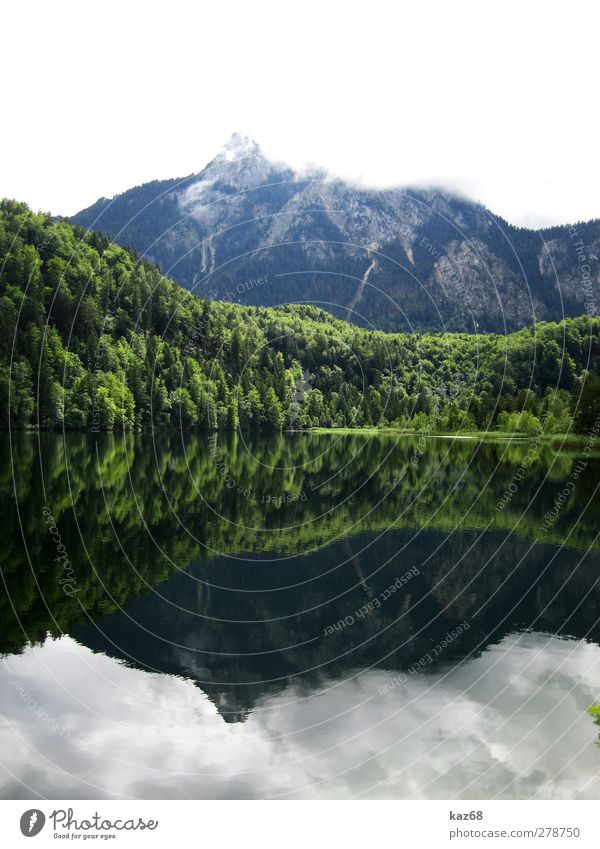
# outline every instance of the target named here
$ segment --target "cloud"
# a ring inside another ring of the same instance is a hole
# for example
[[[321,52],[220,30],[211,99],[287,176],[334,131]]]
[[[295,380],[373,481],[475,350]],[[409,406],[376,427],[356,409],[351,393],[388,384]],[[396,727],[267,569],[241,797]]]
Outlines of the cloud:
[[[57,213],[71,214],[96,200],[152,179],[182,176],[203,169],[237,127],[254,137],[267,153],[298,168],[305,162],[316,162],[336,175],[378,186],[437,185],[458,189],[518,225],[560,223],[600,216],[600,171],[596,166],[595,104],[597,7],[576,0],[567,9],[559,3],[519,5],[511,0],[498,6],[470,2],[403,4],[350,2],[325,4],[309,0],[282,16],[280,6],[269,2],[220,4],[198,7],[173,0],[166,15],[162,4],[149,2],[141,18],[136,9],[108,0],[106,14],[98,18],[93,7],[46,4],[14,4],[4,12],[6,40],[0,59],[6,79],[19,67],[19,85],[6,88],[3,112],[9,121],[0,168],[1,192]]]
[[[380,696],[378,691],[393,673],[370,671],[311,693],[293,687],[262,700],[244,723],[225,723],[208,697],[188,680],[140,671],[86,649],[67,636],[6,660],[0,668],[0,706],[6,721],[0,735],[6,777],[2,793],[16,797],[20,792],[11,773],[34,792],[51,797],[232,798],[289,797],[460,798],[595,798],[598,760],[594,728],[584,708],[595,699],[600,661],[599,646],[529,633],[508,637],[477,658],[455,668],[431,668]],[[15,681],[72,736],[66,739],[25,704],[15,686]],[[78,741],[85,741],[99,757],[87,755]]]

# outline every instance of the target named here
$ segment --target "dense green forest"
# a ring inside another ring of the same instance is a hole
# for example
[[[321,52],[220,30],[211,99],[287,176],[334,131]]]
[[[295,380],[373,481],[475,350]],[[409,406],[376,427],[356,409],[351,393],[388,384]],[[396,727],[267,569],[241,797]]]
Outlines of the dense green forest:
[[[588,432],[600,413],[600,319],[587,316],[565,320],[559,324],[543,323],[508,335],[428,334],[390,334],[367,331],[348,324],[315,307],[250,308],[228,303],[201,300],[161,275],[158,270],[102,236],[30,211],[26,204],[6,200],[0,203],[0,379],[2,427],[109,430],[173,425],[185,429],[222,429],[395,426],[417,431],[496,430],[526,432]]]

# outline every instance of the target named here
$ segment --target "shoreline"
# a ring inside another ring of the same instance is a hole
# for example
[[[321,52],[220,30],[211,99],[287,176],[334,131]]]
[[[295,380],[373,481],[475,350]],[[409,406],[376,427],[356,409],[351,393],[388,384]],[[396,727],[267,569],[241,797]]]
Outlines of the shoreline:
[[[243,433],[280,434],[302,434],[348,436],[378,436],[417,437],[431,440],[436,439],[469,441],[519,443],[527,444],[534,440],[560,450],[578,450],[588,442],[590,436],[583,434],[556,434],[530,435],[506,432],[482,431],[443,433],[416,431],[390,427],[381,428],[373,427],[352,428],[342,427],[311,427],[313,428],[276,430],[258,429],[244,430]],[[98,430],[92,429],[41,428],[30,426],[24,429],[6,428],[0,431],[9,436],[51,434],[62,435],[71,434],[108,435],[106,434],[122,435],[126,434],[139,435],[151,433],[182,433],[178,427]],[[232,430],[212,430],[184,429],[183,434],[233,434]],[[600,451],[600,443],[592,449],[594,454]]]
[[[511,442],[528,443],[534,440],[561,449],[578,449],[584,447],[589,438],[587,434],[556,434],[530,435],[514,433],[487,431],[480,431],[445,433],[410,431],[397,428],[324,428],[316,427],[301,431],[287,431],[292,432],[311,433],[321,435],[377,435],[381,434],[434,439],[499,442]],[[600,443],[594,450],[600,451]]]

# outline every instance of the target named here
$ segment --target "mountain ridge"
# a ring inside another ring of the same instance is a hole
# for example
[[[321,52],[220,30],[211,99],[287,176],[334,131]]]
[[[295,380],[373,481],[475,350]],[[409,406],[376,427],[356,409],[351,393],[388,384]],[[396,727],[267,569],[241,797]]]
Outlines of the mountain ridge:
[[[533,230],[515,226],[469,199],[441,189],[397,188],[371,190],[348,183],[315,167],[298,173],[284,163],[268,160],[257,143],[238,132],[200,172],[182,178],[153,181],[92,205],[69,219],[87,229],[100,229],[120,245],[131,247],[179,283],[203,297],[259,306],[298,302],[310,302],[359,325],[386,330],[452,330],[472,332],[505,332],[539,321],[597,312],[600,290],[597,265],[600,248],[600,220]],[[586,262],[582,264],[574,242],[582,240]],[[588,277],[582,278],[581,265],[588,267]]]

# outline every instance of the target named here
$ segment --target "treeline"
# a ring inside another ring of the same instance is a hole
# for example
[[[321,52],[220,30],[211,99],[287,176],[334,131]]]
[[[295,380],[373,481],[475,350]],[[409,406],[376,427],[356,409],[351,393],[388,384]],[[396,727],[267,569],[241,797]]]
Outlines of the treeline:
[[[169,426],[213,430],[388,426],[440,431],[499,429],[532,432],[542,426],[546,432],[589,431],[600,414],[600,319],[583,316],[556,324],[542,323],[509,335],[427,334],[391,334],[361,330],[311,306],[255,308],[197,299],[129,251],[110,243],[105,237],[31,211],[24,203],[0,202],[0,426],[108,430]]]

